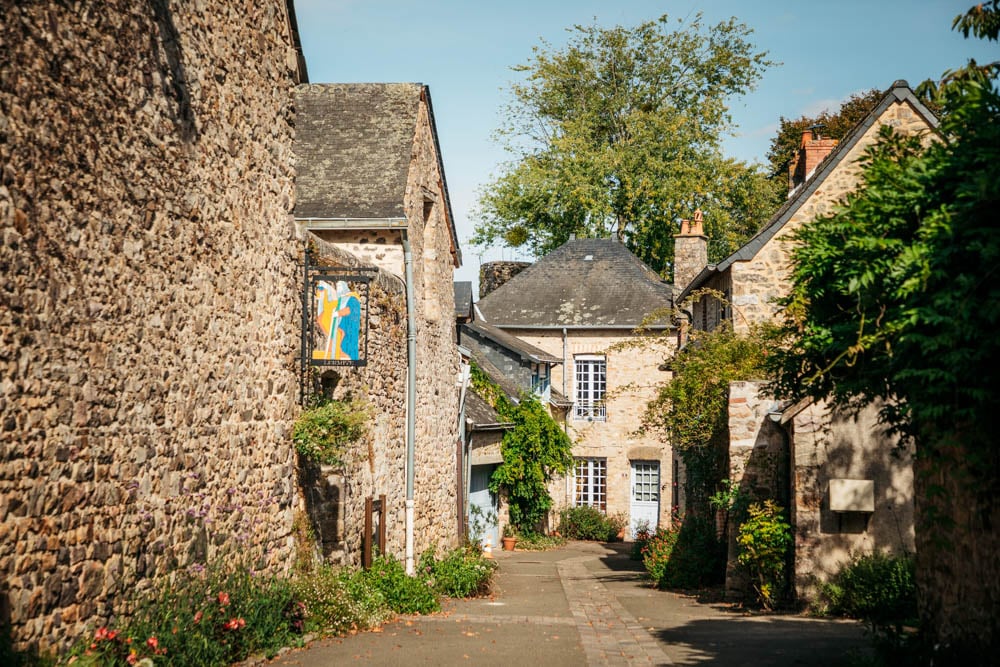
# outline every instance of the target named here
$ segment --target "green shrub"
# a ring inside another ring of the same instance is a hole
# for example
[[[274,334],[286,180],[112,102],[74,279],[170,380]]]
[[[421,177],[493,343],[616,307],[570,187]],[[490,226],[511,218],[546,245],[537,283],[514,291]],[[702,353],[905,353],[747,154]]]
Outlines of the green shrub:
[[[701,588],[721,583],[725,569],[725,547],[715,536],[714,526],[706,519],[696,516],[689,516],[681,523],[676,523],[669,527],[659,529],[647,539],[641,553],[644,565],[657,588]]]
[[[828,600],[830,612],[862,620],[876,633],[891,633],[900,634],[904,625],[915,624],[917,615],[916,589],[913,558],[904,556],[895,557],[880,553],[876,553],[856,558],[842,569],[827,583],[821,586],[821,594]]]
[[[615,541],[620,531],[626,523],[622,516],[607,516],[599,509],[588,506],[565,508],[560,514],[560,520],[559,533],[569,539],[608,542]]]
[[[752,503],[747,510],[748,518],[740,525],[737,538],[740,549],[738,561],[749,570],[759,603],[766,609],[772,609],[784,586],[787,554],[792,542],[791,527],[783,516],[783,509],[771,500],[766,500],[762,503]]]
[[[365,431],[365,424],[368,417],[362,403],[358,401],[347,402],[334,400],[325,400],[317,405],[303,411],[293,426],[293,441],[297,452],[306,459],[322,464],[339,465],[343,463],[341,456],[346,447],[360,439]]]
[[[204,573],[176,572],[172,582],[164,582],[138,601],[135,613],[119,628],[101,627],[71,650],[79,665],[116,665],[133,664],[146,660],[165,665],[228,665],[256,653],[274,654],[279,648],[291,644],[302,629],[301,608],[295,603],[291,585],[282,579],[255,574],[244,566],[225,567],[217,566]]]
[[[649,522],[645,520],[640,520],[637,524],[630,550],[630,560],[642,561],[645,549],[653,535],[650,529]]]
[[[544,551],[559,548],[565,545],[567,541],[566,538],[559,535],[546,535],[539,533],[528,533],[520,536],[517,545],[517,549],[528,551]]]
[[[448,553],[440,560],[435,560],[435,552],[433,548],[425,552],[421,557],[418,568],[419,576],[429,579],[434,590],[440,594],[455,598],[462,598],[479,596],[488,594],[497,563],[485,558],[479,548],[461,547]]]
[[[407,577],[403,565],[387,556],[380,556],[374,560],[370,569],[359,573],[363,583],[371,586],[380,592],[389,608],[395,612],[406,614],[424,614],[440,610],[440,604],[434,590],[425,577]]]
[[[393,614],[381,592],[362,576],[360,572],[353,572],[323,564],[311,571],[301,575],[295,581],[293,587],[296,597],[304,606],[305,630],[340,635],[353,630],[362,630],[378,626]]]

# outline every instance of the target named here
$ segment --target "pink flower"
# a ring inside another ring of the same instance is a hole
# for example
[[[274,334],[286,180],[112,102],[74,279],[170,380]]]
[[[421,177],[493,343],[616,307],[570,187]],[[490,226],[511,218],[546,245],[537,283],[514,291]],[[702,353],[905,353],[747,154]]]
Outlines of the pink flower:
[[[218,600],[220,605],[224,607],[230,603],[230,597],[228,593],[224,592],[220,592],[218,595]]]
[[[194,620],[193,618],[194,623],[199,623],[203,616],[203,612],[200,610],[195,613],[194,618]]]
[[[136,652],[133,648],[130,652],[126,659],[127,663],[131,665],[135,665],[138,661],[138,657]]]

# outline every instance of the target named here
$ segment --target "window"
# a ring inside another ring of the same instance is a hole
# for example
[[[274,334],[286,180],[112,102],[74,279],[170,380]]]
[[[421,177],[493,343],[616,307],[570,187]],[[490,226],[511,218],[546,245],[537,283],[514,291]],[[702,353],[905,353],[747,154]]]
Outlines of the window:
[[[542,364],[531,364],[532,371],[531,382],[532,392],[544,400],[548,400],[550,395],[549,391],[550,387],[550,370],[548,365]]]
[[[576,459],[575,472],[575,506],[587,506],[594,507],[606,512],[607,466],[605,458],[584,458]]]
[[[576,356],[575,363],[575,395],[574,418],[579,420],[602,421],[606,420],[606,409],[604,401],[606,390],[606,359],[602,356],[588,356]]]

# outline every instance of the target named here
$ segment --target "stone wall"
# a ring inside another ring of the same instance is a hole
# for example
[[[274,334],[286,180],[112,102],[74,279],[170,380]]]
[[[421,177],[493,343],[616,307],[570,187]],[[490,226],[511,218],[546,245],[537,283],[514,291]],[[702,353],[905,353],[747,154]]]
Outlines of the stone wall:
[[[647,404],[655,395],[657,385],[669,378],[668,372],[658,370],[658,366],[671,355],[675,345],[675,336],[669,336],[645,346],[629,332],[601,331],[568,331],[565,362],[552,368],[552,386],[572,400],[575,395],[574,380],[574,354],[605,354],[607,366],[607,420],[603,422],[574,420],[572,408],[567,415],[567,431],[573,443],[573,456],[607,458],[607,513],[630,515],[631,460],[658,461],[660,465],[660,496],[659,525],[667,525],[670,519],[673,499],[673,460],[671,448],[655,436],[636,432]],[[561,331],[548,331],[505,329],[508,333],[557,357],[563,357],[563,341]],[[574,481],[571,477],[553,482],[550,489],[555,503],[554,512],[574,503]],[[626,345],[631,340],[636,346]]]
[[[791,464],[795,541],[795,588],[800,599],[807,600],[815,596],[818,584],[827,580],[855,556],[877,552],[899,554],[915,552],[914,532],[913,447],[901,447],[898,439],[887,435],[877,416],[879,405],[870,404],[857,416],[830,409],[825,404],[813,404],[793,415],[789,425],[792,436]],[[870,480],[874,482],[874,510],[871,514],[854,512],[838,513],[830,510],[829,483],[831,479]]]
[[[317,536],[321,555],[328,561],[360,566],[366,498],[386,494],[388,524],[386,553],[401,560],[404,546],[406,372],[406,323],[405,294],[401,279],[385,271],[378,271],[371,282],[368,303],[368,364],[361,367],[326,367],[315,371],[316,379],[331,387],[330,396],[337,399],[361,399],[370,417],[363,439],[345,453],[343,467],[318,466],[299,460],[299,472],[304,502]],[[340,246],[314,238],[313,242],[320,265],[351,269],[371,264],[343,251]]]
[[[329,509],[313,513],[314,524],[336,531],[332,536],[321,536],[323,555],[342,562],[360,564],[365,497],[387,494],[387,553],[402,560],[405,546],[407,320],[406,316],[402,238],[400,230],[342,231],[322,230],[313,237],[330,265],[379,267],[379,280],[374,288],[368,366],[340,371],[336,397],[348,394],[365,397],[374,418],[374,429],[350,452],[345,468],[307,472],[305,490]],[[414,486],[415,554],[433,545],[443,549],[458,545],[458,396],[459,355],[456,344],[453,283],[454,256],[442,182],[426,101],[421,102],[404,200],[407,232],[412,250],[416,315],[416,404]],[[341,519],[331,523],[328,514],[337,504],[325,500],[336,495]]]
[[[929,126],[907,101],[893,103],[841,160],[837,166],[798,209],[776,235],[748,261],[737,261],[731,265],[732,301],[734,311],[741,313],[742,317],[734,315],[734,328],[738,331],[746,331],[749,322],[761,322],[773,317],[777,310],[775,300],[787,294],[790,288],[788,254],[791,235],[805,223],[833,212],[835,206],[850,192],[856,189],[863,166],[858,162],[866,149],[876,141],[881,125],[889,125],[903,133],[924,133],[930,141]]]
[[[417,318],[417,404],[415,481],[415,548],[417,553],[436,543],[442,549],[458,544],[457,468],[459,389],[458,385],[460,357],[458,352],[454,314],[454,275],[457,248],[453,248],[448,208],[426,100],[422,100],[418,117],[415,146],[406,187],[405,212],[411,224],[409,232],[414,260]]]
[[[877,405],[868,406],[857,417],[828,409],[825,405],[805,403],[783,409],[778,423],[772,419],[782,407],[763,391],[760,382],[731,382],[729,399],[730,479],[737,481],[741,492],[751,499],[772,498],[789,510],[794,533],[794,592],[801,602],[815,598],[818,583],[826,581],[853,557],[878,551],[897,554],[914,552],[914,523],[912,453],[899,447],[898,440],[886,436],[877,421]],[[832,512],[829,503],[829,483],[831,479],[873,480],[875,487],[875,510],[872,514]],[[734,598],[746,592],[748,582],[736,562],[735,526],[730,525],[727,591]]]
[[[0,274],[0,614],[12,623],[17,647],[59,645],[114,615],[126,594],[144,589],[153,578],[231,551],[279,571],[291,562],[295,484],[289,427],[297,412],[298,286],[290,212],[292,203],[290,88],[298,77],[285,2],[136,2],[20,3],[5,1],[0,9]]]
[[[486,262],[480,267],[479,276],[479,298],[481,299],[504,284],[527,267],[531,266],[531,262],[507,261]]]

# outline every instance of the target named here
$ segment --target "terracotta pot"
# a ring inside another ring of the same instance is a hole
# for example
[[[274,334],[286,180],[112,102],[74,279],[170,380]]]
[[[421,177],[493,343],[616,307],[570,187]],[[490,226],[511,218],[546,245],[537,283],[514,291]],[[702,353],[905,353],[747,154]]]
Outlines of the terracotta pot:
[[[502,537],[502,547],[504,551],[514,551],[517,538],[513,537]]]

